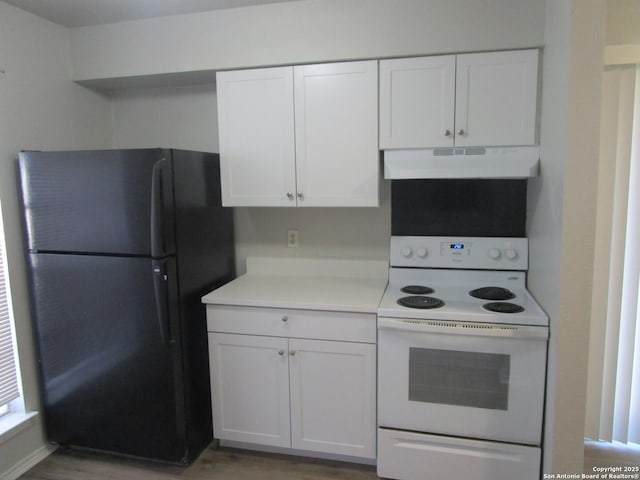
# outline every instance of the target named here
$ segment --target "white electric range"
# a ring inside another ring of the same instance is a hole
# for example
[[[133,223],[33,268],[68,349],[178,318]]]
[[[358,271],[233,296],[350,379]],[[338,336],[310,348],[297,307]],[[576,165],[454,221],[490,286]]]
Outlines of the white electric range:
[[[548,332],[548,317],[526,289],[526,272],[528,265],[528,243],[526,238],[478,237],[395,237],[391,239],[389,283],[378,309],[378,476],[402,480],[463,478],[475,480],[532,479],[539,478]]]

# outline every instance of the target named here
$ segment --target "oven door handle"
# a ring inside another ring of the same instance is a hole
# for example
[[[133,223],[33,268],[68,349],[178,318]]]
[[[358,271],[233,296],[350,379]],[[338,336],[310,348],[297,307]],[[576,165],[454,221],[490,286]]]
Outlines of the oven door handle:
[[[476,323],[448,321],[397,319],[390,318],[378,317],[378,328],[386,330],[395,330],[411,332],[441,334],[474,336],[544,340],[548,339],[548,328],[540,326],[530,326],[502,324]]]

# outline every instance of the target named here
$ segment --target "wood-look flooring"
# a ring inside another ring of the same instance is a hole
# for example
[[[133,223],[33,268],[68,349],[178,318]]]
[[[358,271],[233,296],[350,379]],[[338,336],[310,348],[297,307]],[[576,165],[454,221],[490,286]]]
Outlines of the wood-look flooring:
[[[584,473],[598,473],[593,469],[597,467],[640,467],[640,446],[636,446],[619,444],[613,444],[605,442],[585,441],[584,469]],[[626,473],[640,473],[636,471]]]
[[[58,450],[28,472],[21,476],[19,480],[203,480],[376,480],[375,467],[300,457],[269,454],[225,448],[208,449],[188,468],[169,466],[85,452]],[[584,473],[594,473],[594,467],[629,466],[640,466],[640,447],[615,446],[607,443],[587,441],[585,445]]]
[[[20,477],[20,480],[196,480],[324,480],[372,480],[377,479],[374,466],[369,466],[299,457],[271,454],[225,448],[205,450],[191,466],[184,468],[157,464],[86,452],[72,451],[59,449],[42,462]]]

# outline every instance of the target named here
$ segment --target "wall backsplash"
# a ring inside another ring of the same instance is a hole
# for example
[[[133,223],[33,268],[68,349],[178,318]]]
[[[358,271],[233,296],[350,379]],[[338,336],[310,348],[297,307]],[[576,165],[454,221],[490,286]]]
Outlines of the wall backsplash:
[[[501,237],[526,237],[526,212],[527,180],[460,179],[444,180],[392,180],[392,235],[472,236]]]
[[[242,275],[246,270],[246,256],[322,257],[360,259],[388,260],[391,230],[390,207],[390,182],[383,182],[381,186],[381,203],[380,207],[342,208],[235,208],[235,227],[237,272]],[[291,228],[299,231],[299,247],[287,247],[287,232]]]

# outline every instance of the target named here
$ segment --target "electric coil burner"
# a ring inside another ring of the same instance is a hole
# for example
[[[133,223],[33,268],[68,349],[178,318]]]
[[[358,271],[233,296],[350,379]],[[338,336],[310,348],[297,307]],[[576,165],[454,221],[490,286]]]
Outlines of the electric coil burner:
[[[413,295],[424,295],[434,293],[434,289],[426,286],[418,285],[408,285],[401,288],[401,292]]]
[[[439,308],[444,306],[444,302],[437,298],[426,296],[413,295],[415,296],[411,296],[403,297],[397,300],[397,303],[402,306],[410,308],[425,309],[430,309]]]
[[[469,294],[473,297],[481,299],[490,300],[508,300],[513,298],[516,296],[512,292],[507,289],[500,287],[491,286],[487,287],[483,287],[476,289],[470,291]]]
[[[488,303],[483,305],[483,308],[487,310],[492,312],[505,313],[511,314],[512,313],[519,313],[525,310],[519,305],[507,302],[494,302]]]

